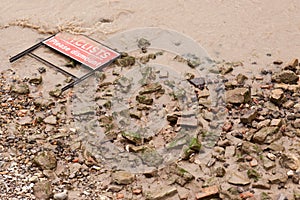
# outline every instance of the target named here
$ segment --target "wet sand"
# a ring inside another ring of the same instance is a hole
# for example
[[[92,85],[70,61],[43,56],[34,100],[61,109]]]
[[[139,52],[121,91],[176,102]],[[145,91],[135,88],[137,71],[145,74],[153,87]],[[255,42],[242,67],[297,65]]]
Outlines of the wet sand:
[[[219,60],[243,61],[246,65],[255,61],[260,65],[267,64],[276,59],[289,59],[299,56],[300,38],[300,13],[298,12],[300,5],[297,1],[290,0],[283,2],[278,0],[274,1],[269,0],[265,1],[223,1],[219,0],[211,1],[185,1],[181,0],[147,1],[134,0],[129,2],[114,0],[92,1],[36,1],[24,2],[3,0],[1,4],[0,30],[1,34],[0,44],[1,64],[8,65],[7,60],[11,56],[31,45],[39,38],[46,38],[46,33],[56,32],[60,30],[87,34],[99,40],[104,40],[114,33],[140,27],[159,27],[172,29],[185,34],[195,39],[208,51],[212,58]],[[102,19],[110,19],[112,23],[102,23]],[[265,55],[271,53],[271,58]]]

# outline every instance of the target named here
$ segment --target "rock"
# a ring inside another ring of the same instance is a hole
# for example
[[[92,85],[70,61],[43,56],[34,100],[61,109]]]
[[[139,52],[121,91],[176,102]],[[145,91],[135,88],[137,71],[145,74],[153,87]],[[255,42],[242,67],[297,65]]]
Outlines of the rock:
[[[36,199],[43,200],[47,200],[51,198],[53,194],[52,191],[52,189],[51,182],[47,181],[42,181],[44,182],[39,182],[35,184],[33,188],[33,192],[36,198]]]
[[[258,180],[261,176],[257,171],[253,169],[249,169],[247,172],[248,178],[253,179],[256,181],[258,181]]]
[[[279,65],[280,65],[284,62],[281,60],[276,60],[272,62],[274,63],[272,64]]]
[[[19,94],[28,94],[30,93],[29,86],[25,83],[21,83],[13,85],[12,84],[10,91],[11,89],[11,92]]]
[[[52,115],[51,115],[47,117],[43,120],[43,121],[48,124],[55,125],[57,124],[56,116]]]
[[[146,199],[149,200],[160,200],[167,199],[167,198],[172,196],[176,194],[177,193],[179,192],[177,191],[176,187],[166,186],[165,187],[159,188],[159,189],[149,193],[146,195]]]
[[[275,161],[276,160],[276,156],[275,155],[271,153],[267,153],[267,158],[271,160],[271,161]]]
[[[197,77],[199,78],[188,79],[188,80],[193,86],[202,90],[203,88],[204,90],[205,84],[205,79],[202,77]]]
[[[266,143],[271,143],[270,139],[269,138],[276,134],[278,132],[279,128],[277,127],[264,127],[262,128],[253,135],[252,140],[256,143],[261,143],[259,144]]]
[[[273,198],[269,196],[266,192],[262,192],[260,195],[260,200],[272,200]]]
[[[69,164],[69,175],[70,173],[69,178],[75,178],[76,177],[76,173],[79,172],[80,168],[82,167],[81,164],[77,163],[73,163]]]
[[[53,198],[56,200],[64,200],[68,198],[67,190],[63,191],[64,192],[54,194]]]
[[[52,151],[44,151],[40,153],[34,158],[34,162],[40,167],[44,170],[51,170],[55,168],[57,164],[57,161],[55,155]]]
[[[271,102],[277,105],[282,105],[286,100],[286,96],[285,98],[284,91],[281,89],[274,89],[274,91],[273,89],[271,93],[270,100]]]
[[[264,120],[258,123],[256,128],[258,129],[262,129],[261,128],[269,126],[271,121],[270,119],[265,119],[267,120]]]
[[[280,172],[278,173],[277,173],[269,177],[268,179],[271,184],[275,184],[286,183],[288,179],[288,176],[285,174]]]
[[[225,149],[225,158],[232,158],[235,154],[235,146],[227,146]]]
[[[247,103],[251,101],[251,93],[249,89],[247,88],[237,88],[232,90],[226,91],[225,96],[226,102],[229,103],[236,104]]]
[[[226,170],[222,167],[218,167],[217,169],[216,167],[215,174],[216,172],[216,177],[224,177],[224,176],[226,172]]]
[[[258,163],[257,159],[254,159],[250,161],[249,164],[251,167],[255,167],[259,164]]]
[[[224,66],[220,67],[220,72],[223,76],[224,75],[231,72],[232,70],[233,72],[233,68],[232,65],[222,65]]]
[[[296,84],[299,79],[299,78],[293,71],[287,70],[283,70],[285,71],[282,71],[272,76],[272,81],[279,83],[294,84]]]
[[[246,185],[250,184],[250,180],[246,177],[242,175],[237,173],[233,173],[229,179],[228,181],[230,184],[239,185]]]
[[[193,128],[198,126],[198,121],[196,117],[182,117],[178,119],[178,123],[177,121],[178,126],[189,127]]]
[[[58,88],[55,89],[50,91],[49,90],[49,95],[53,97],[57,97],[56,98],[60,96],[62,94],[62,90]]]
[[[172,114],[168,114],[167,117],[167,121],[168,121],[173,125],[175,125],[177,122],[179,116],[178,113],[174,113]]]
[[[143,139],[139,133],[125,132],[123,132],[122,135],[123,137],[132,142],[135,144],[139,145],[142,144],[142,139]]]
[[[296,200],[300,200],[300,191],[298,190],[294,190],[293,193],[294,199]]]
[[[300,118],[297,118],[293,123],[293,127],[299,129],[300,127]]]
[[[142,115],[142,112],[140,111],[131,111],[130,113],[130,117],[137,119],[141,119]]]
[[[160,91],[162,88],[161,84],[159,83],[152,83],[147,85],[140,91],[139,92],[140,95],[148,94]]]
[[[278,196],[277,200],[288,200],[288,197],[285,195],[281,193],[278,195]]]
[[[113,183],[114,182],[120,185],[126,185],[130,184],[134,181],[135,177],[134,175],[129,172],[123,171],[117,171],[112,174]]]
[[[258,180],[258,181],[253,183],[252,186],[254,188],[263,189],[267,189],[268,191],[271,187],[271,186],[268,182],[267,180]]]
[[[276,167],[276,163],[275,162],[271,160],[266,157],[263,157],[262,161],[264,169],[269,170],[275,167]]]
[[[243,115],[242,115],[240,119],[243,124],[250,124],[256,117],[258,113],[257,110],[249,110]]]
[[[151,44],[148,40],[144,38],[140,38],[137,42],[138,42],[138,46],[140,49],[149,47]]]
[[[284,68],[284,70],[290,70],[295,72],[297,70],[297,66],[299,65],[298,59],[295,59],[295,58],[291,60]]]
[[[247,81],[248,77],[242,74],[238,74],[236,78],[237,83],[240,84],[244,84],[245,82],[246,79]]]
[[[280,163],[281,165],[282,166],[288,169],[295,170],[299,169],[300,165],[300,162],[298,158],[295,154],[291,153],[285,153],[281,155]]]
[[[30,125],[32,122],[32,118],[30,116],[26,116],[21,118],[16,122],[20,125]]]
[[[222,127],[222,130],[226,132],[228,132],[232,129],[233,123],[230,121],[225,121]]]
[[[35,75],[29,79],[29,83],[31,84],[38,85],[42,83],[42,76],[39,76]]]
[[[283,120],[281,119],[272,119],[270,125],[271,126],[281,127],[283,123]]]
[[[137,101],[142,104],[148,105],[152,105],[153,103],[153,99],[152,98],[145,95],[137,95],[136,97],[136,101]]]
[[[255,144],[251,143],[253,142],[244,141],[241,146],[241,152],[245,154],[250,154],[254,153],[256,154],[260,152],[261,150],[259,146]]]
[[[198,200],[205,199],[218,198],[219,196],[219,187],[216,185],[212,186],[203,188],[202,189],[200,193],[196,193],[196,199]]]

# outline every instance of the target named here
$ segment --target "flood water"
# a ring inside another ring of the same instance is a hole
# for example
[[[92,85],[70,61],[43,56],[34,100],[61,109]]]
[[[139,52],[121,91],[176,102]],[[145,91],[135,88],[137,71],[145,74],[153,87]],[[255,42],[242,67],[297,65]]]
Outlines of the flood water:
[[[287,61],[299,55],[300,43],[300,23],[299,1],[293,0],[282,1],[278,0],[267,0],[263,1],[253,0],[234,1],[230,0],[225,1],[221,0],[157,0],[149,1],[133,0],[129,2],[120,0],[78,1],[71,0],[57,1],[34,0],[30,1],[2,0],[0,9],[1,13],[0,20],[0,57],[0,64],[4,67],[9,67],[8,58],[33,44],[38,40],[58,31],[65,31],[86,34],[100,41],[108,38],[115,33],[139,27],[157,27],[171,29],[187,35],[199,42],[212,58],[218,60],[243,61],[248,70],[252,70],[250,63],[257,62],[260,68],[276,59]],[[265,55],[270,53],[272,56]]]

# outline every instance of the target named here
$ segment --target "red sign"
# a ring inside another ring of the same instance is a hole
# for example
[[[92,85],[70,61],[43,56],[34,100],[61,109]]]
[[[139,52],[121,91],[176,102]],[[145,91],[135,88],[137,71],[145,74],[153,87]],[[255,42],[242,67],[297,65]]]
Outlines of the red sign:
[[[59,33],[43,42],[46,45],[85,65],[93,69],[94,70],[103,65],[117,58],[121,54],[83,35],[73,35],[65,33]]]

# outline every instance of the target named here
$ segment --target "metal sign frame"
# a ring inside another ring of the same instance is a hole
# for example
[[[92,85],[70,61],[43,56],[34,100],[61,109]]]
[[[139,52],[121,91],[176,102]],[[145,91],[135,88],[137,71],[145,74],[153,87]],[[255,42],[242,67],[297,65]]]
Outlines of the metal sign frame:
[[[84,35],[73,35],[94,44],[94,49],[90,48],[90,52],[85,51],[81,49],[83,53],[84,52],[88,54],[85,55],[91,56],[99,62],[90,63],[86,62],[79,57],[77,58],[68,53],[72,51],[64,52],[53,45],[51,45],[51,41],[55,41],[55,40],[60,38],[59,36],[67,33],[58,33],[53,35],[45,39],[34,45],[14,56],[9,59],[11,63],[17,60],[26,55],[28,55],[33,58],[51,67],[64,74],[73,78],[73,81],[62,88],[62,92],[63,92],[91,76],[97,71],[99,71],[103,69],[107,66],[111,64],[115,59],[119,58],[121,54],[115,50],[114,50],[107,46],[89,37]],[[80,65],[91,71],[80,77],[78,77],[71,73],[58,66],[33,53],[33,51],[37,49],[42,46],[47,47],[57,52],[58,52],[67,57],[77,61],[82,64]],[[104,49],[114,55],[106,60],[102,57],[99,52]],[[67,42],[71,49],[81,51],[77,46]],[[98,54],[93,55],[94,52],[98,52]],[[64,42],[66,40],[60,40]],[[104,60],[104,62],[101,61]],[[98,47],[103,47],[101,48]]]

